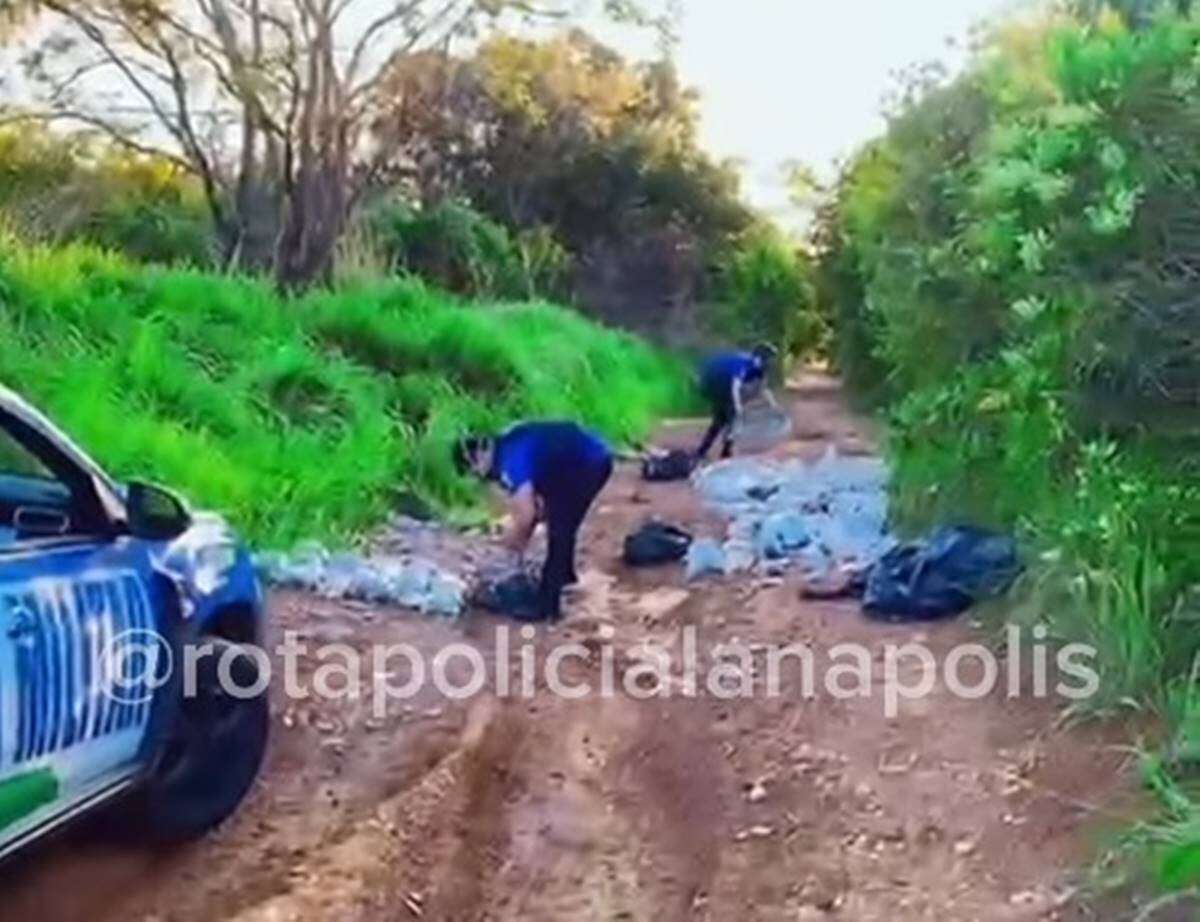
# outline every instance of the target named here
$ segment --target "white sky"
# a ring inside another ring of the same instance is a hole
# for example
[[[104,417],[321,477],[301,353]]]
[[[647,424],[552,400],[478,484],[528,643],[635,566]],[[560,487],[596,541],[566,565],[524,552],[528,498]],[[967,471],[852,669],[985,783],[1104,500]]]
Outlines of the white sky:
[[[833,174],[833,163],[882,130],[881,99],[894,86],[893,73],[914,64],[935,59],[952,64],[960,62],[972,25],[1013,8],[1018,0],[682,0],[684,20],[677,58],[683,80],[702,91],[704,145],[718,156],[736,158],[744,164],[744,192],[754,205],[787,222],[787,196],[781,182],[781,165],[792,158],[807,162],[826,178]],[[636,39],[605,33],[605,37],[633,55],[643,51]]]

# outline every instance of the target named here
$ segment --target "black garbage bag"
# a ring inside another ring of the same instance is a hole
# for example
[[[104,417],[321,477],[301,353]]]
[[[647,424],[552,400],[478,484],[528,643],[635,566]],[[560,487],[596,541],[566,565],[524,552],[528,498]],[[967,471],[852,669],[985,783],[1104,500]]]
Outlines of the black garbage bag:
[[[472,602],[482,608],[493,613],[525,622],[535,622],[546,620],[541,616],[539,600],[539,582],[533,575],[524,571],[517,571],[481,580],[472,595]]]
[[[668,482],[685,480],[690,477],[695,467],[696,462],[694,456],[689,452],[681,450],[672,450],[666,453],[650,455],[643,460],[642,469],[642,476],[644,480],[651,482]]]
[[[691,535],[677,526],[658,521],[650,521],[625,539],[624,548],[624,560],[629,566],[640,567],[653,566],[680,561],[686,556],[693,539]]]
[[[897,547],[880,559],[869,573],[863,601],[864,611],[871,617],[894,622],[934,620],[956,616],[980,601],[1003,594],[1017,578],[1021,569],[1014,540],[1009,537],[970,527],[949,527],[937,531],[926,541]]]

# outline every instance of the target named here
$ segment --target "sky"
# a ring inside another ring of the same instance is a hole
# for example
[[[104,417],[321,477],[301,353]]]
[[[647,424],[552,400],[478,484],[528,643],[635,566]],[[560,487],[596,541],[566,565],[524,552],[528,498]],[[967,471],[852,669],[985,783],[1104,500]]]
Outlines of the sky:
[[[734,157],[743,163],[743,190],[750,201],[785,224],[792,220],[782,179],[782,164],[796,158],[815,168],[826,179],[834,175],[836,161],[882,131],[881,100],[895,84],[894,73],[915,63],[936,59],[960,65],[972,25],[1014,8],[1015,0],[682,0],[683,20],[677,62],[684,80],[702,93],[703,137],[707,148],[720,157]],[[633,55],[644,53],[637,38],[615,34],[606,37]]]

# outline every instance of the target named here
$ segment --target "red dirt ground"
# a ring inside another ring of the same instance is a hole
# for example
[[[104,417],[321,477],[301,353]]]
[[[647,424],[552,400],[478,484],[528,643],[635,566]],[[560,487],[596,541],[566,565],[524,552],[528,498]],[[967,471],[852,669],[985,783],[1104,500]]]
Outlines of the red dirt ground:
[[[1084,918],[1072,901],[1068,872],[1082,860],[1123,780],[1123,755],[1098,736],[1055,729],[1056,704],[993,695],[979,701],[959,701],[943,687],[888,720],[879,697],[835,700],[824,691],[805,701],[797,676],[785,674],[784,696],[722,702],[710,696],[641,701],[624,694],[569,702],[540,687],[530,700],[482,695],[469,702],[445,701],[432,689],[376,718],[371,700],[276,702],[273,744],[265,771],[246,807],[219,833],[187,849],[156,855],[70,835],[9,868],[0,882],[0,920],[149,922],[359,920],[672,922],[676,920],[979,920],[983,922]],[[703,533],[720,533],[687,484],[650,487],[629,468],[619,471],[587,526],[583,554],[584,588],[564,626],[536,632],[539,652],[560,641],[598,645],[607,630],[621,652],[650,639],[677,653],[684,627],[696,627],[701,651],[733,638],[756,648],[805,642],[818,654],[846,641],[867,645],[880,676],[883,644],[923,638],[939,657],[956,644],[980,639],[967,621],[924,629],[882,627],[863,619],[854,602],[801,602],[795,577],[773,583],[749,578],[687,586],[677,568],[634,574],[618,562],[622,537],[652,511]],[[431,655],[449,643],[470,643],[495,667],[498,621],[477,614],[456,625],[402,613],[279,593],[272,602],[276,631],[297,631],[306,643],[412,644]],[[811,378],[795,394],[796,439],[777,453],[816,457],[831,443],[850,453],[868,451],[869,435],[845,410],[833,382]],[[597,679],[598,658],[567,670],[573,678]],[[691,436],[696,426],[667,427],[663,443]],[[308,677],[319,663],[309,656],[300,670]]]

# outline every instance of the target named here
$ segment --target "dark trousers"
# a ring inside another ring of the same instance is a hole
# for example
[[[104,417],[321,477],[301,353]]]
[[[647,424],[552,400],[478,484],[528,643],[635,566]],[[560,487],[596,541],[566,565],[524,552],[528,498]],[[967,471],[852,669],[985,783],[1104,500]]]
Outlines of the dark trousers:
[[[724,434],[722,458],[731,458],[733,451],[733,427],[736,417],[735,409],[731,395],[727,393],[714,393],[711,389],[707,394],[712,406],[712,418],[711,423],[697,451],[697,458],[701,460],[705,459],[716,440]]]
[[[587,466],[564,472],[560,479],[543,497],[548,535],[548,552],[541,579],[539,603],[542,617],[552,620],[561,619],[561,599],[564,587],[577,581],[575,566],[577,535],[586,515],[597,496],[611,477],[613,466],[612,458],[605,458]]]

